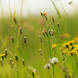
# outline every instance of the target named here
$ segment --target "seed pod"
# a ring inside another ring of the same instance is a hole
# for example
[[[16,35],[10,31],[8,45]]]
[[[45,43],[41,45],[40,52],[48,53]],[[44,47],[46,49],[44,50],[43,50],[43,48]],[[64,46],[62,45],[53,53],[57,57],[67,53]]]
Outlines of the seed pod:
[[[48,38],[48,33],[46,31],[45,33]]]
[[[27,43],[27,39],[24,35],[24,43],[26,44]]]
[[[53,16],[52,17],[53,24],[55,21],[55,20]]]
[[[19,56],[15,55],[15,60],[18,61],[18,57]]]
[[[13,16],[13,20],[16,25],[17,23],[17,21],[15,16]]]
[[[22,60],[22,64],[25,65],[25,62],[23,58]]]
[[[24,33],[23,32],[22,27],[20,27],[20,34]]]
[[[42,33],[45,38],[45,32],[42,32]]]
[[[7,56],[7,49],[5,49],[5,59]]]
[[[60,24],[58,23],[57,22],[57,27],[60,28]]]

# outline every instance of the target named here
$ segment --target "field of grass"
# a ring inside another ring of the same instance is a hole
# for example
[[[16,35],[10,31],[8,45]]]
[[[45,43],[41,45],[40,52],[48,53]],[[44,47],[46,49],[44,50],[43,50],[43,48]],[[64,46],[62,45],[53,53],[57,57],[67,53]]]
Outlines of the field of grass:
[[[65,15],[61,15],[56,7],[56,5],[52,2],[56,10],[57,14],[57,16],[47,16],[47,13],[43,12],[39,13],[42,15],[37,17],[32,16],[27,18],[25,18],[19,19],[22,17],[18,16],[11,16],[7,18],[3,16],[0,20],[0,78],[59,78],[57,77],[64,78],[78,78],[78,15],[69,16]]]

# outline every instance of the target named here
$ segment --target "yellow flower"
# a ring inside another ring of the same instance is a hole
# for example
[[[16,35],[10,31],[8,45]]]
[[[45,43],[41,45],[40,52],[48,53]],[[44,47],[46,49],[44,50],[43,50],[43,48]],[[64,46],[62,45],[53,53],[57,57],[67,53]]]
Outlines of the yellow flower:
[[[73,40],[69,41],[67,42],[72,46],[75,41]]]
[[[69,48],[69,43],[64,43],[63,46],[63,48]]]
[[[52,44],[52,49],[56,48],[57,45],[56,44]]]
[[[73,50],[69,52],[68,51],[68,55],[75,55],[77,53]]]
[[[0,54],[0,56],[5,56],[5,54]]]
[[[74,48],[78,48],[78,45],[76,44],[72,46],[76,47]]]

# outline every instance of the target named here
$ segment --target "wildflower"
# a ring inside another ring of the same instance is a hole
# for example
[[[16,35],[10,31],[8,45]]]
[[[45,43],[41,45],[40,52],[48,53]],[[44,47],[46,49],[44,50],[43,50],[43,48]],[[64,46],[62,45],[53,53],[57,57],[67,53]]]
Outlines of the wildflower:
[[[0,54],[1,58],[4,59],[5,55],[6,54]]]
[[[72,46],[75,41],[73,40],[69,41],[67,42]]]
[[[57,45],[56,44],[52,44],[52,49],[56,48]]]
[[[73,50],[69,52],[68,51],[68,55],[76,55],[76,52]]]
[[[44,13],[40,12],[41,14],[41,16],[47,16],[46,12],[42,12]]]
[[[76,42],[78,42],[78,37],[75,37],[74,40]]]
[[[53,65],[58,63],[58,58],[54,57],[50,59],[50,64],[52,64]]]
[[[48,31],[50,36],[52,36],[56,33],[53,29],[49,29]]]
[[[0,54],[0,58],[1,57],[3,56],[4,58],[5,54]]]
[[[65,43],[64,42],[63,47],[69,49],[69,43]]]
[[[46,64],[44,67],[44,69],[48,69],[49,71],[50,67],[50,64]]]
[[[41,16],[45,18],[47,21],[47,13],[45,12],[41,13],[43,12],[40,12]]]

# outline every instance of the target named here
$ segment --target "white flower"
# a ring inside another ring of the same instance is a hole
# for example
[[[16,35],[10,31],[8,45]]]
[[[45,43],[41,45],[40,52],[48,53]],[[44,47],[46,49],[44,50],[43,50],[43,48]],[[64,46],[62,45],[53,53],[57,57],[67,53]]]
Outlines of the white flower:
[[[46,64],[44,67],[44,69],[49,69],[50,68],[50,64]]]
[[[51,59],[50,60],[50,64],[57,64],[58,62],[58,58],[54,57]]]

